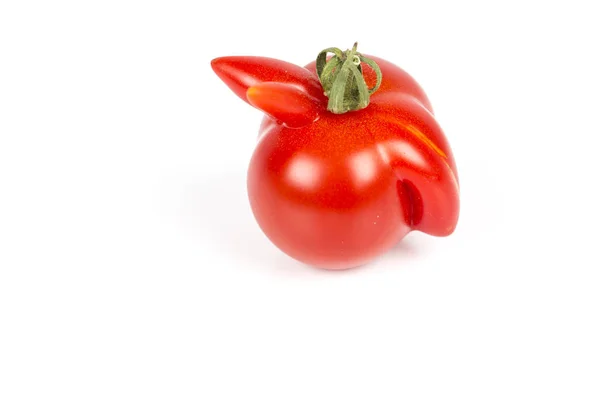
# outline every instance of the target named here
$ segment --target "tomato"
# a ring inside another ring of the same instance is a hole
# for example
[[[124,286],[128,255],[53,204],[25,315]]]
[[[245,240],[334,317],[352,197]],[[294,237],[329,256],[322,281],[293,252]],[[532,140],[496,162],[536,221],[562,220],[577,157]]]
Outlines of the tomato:
[[[356,53],[356,46],[351,50],[328,49],[304,68],[279,60],[262,57],[221,57],[212,61],[213,70],[238,96],[266,114],[259,131],[259,139],[248,169],[247,188],[252,211],[263,232],[282,251],[301,262],[326,269],[344,269],[365,264],[392,247],[413,229],[435,236],[447,236],[455,230],[459,213],[459,191],[457,170],[450,146],[435,118],[426,94],[413,78],[400,68],[385,60]],[[322,57],[328,52],[334,52],[333,58]]]

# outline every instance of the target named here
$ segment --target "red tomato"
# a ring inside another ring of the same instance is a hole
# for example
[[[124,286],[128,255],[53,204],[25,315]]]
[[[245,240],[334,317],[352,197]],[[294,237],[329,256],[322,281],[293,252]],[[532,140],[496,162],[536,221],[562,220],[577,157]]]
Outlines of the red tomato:
[[[282,61],[260,57],[222,57],[212,61],[213,70],[239,97],[267,114],[260,128],[259,139],[248,169],[248,192],[252,210],[262,230],[275,245],[295,259],[314,266],[330,269],[345,269],[366,263],[390,248],[413,229],[437,236],[447,236],[455,229],[459,212],[459,192],[456,168],[450,147],[432,112],[430,103],[421,87],[402,69],[382,59],[370,57],[380,68],[382,77],[379,89],[370,96],[370,104],[361,110],[338,113],[328,112],[328,102],[313,62],[304,68]],[[376,85],[376,72],[364,62],[359,65],[367,85],[370,89]]]

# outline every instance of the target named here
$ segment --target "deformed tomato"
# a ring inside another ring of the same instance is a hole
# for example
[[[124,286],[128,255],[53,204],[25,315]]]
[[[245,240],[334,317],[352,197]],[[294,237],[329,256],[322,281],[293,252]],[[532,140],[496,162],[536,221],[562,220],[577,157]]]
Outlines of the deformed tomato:
[[[355,46],[346,52],[330,47],[319,54],[316,61],[303,68],[280,60],[261,57],[223,57],[212,60],[212,69],[238,96],[266,114],[261,126],[258,143],[251,160],[248,173],[248,192],[252,210],[262,230],[275,245],[295,259],[321,268],[342,269],[364,264],[392,247],[413,229],[437,236],[447,236],[454,231],[459,215],[459,188],[455,162],[448,141],[435,119],[427,96],[411,76],[390,62],[358,53]]]

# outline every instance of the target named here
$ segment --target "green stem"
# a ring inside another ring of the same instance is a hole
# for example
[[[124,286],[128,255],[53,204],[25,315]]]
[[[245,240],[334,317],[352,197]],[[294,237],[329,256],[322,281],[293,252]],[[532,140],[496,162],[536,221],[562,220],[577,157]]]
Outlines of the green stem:
[[[328,110],[336,114],[341,114],[350,111],[354,111],[362,109],[368,106],[370,97],[381,85],[382,75],[381,71],[377,64],[372,60],[357,52],[357,42],[352,48],[344,52],[337,48],[328,48],[320,52],[317,57],[316,64],[317,74],[322,85],[325,95],[329,98],[328,105]],[[375,71],[377,79],[376,84],[373,88],[368,88],[364,79],[362,71],[361,63],[365,63]],[[334,54],[328,61],[327,58],[329,52]]]

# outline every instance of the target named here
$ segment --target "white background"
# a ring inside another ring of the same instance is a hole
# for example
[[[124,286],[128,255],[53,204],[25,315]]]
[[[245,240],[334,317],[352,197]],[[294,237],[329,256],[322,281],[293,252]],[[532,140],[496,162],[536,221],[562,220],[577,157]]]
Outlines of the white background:
[[[599,25],[592,1],[547,2],[413,1],[390,2],[266,1],[5,1],[0,6],[0,399],[556,399],[600,399],[600,289],[598,162],[600,66],[598,59]],[[458,228],[450,238],[435,238],[413,232],[394,250],[365,267],[339,273],[316,270],[293,261],[270,244],[255,223],[246,198],[245,175],[262,115],[235,97],[210,70],[210,59],[225,55],[265,55],[304,65],[326,46],[349,47],[357,39],[362,52],[383,57],[403,67],[422,84],[453,147],[461,180],[462,210]]]

